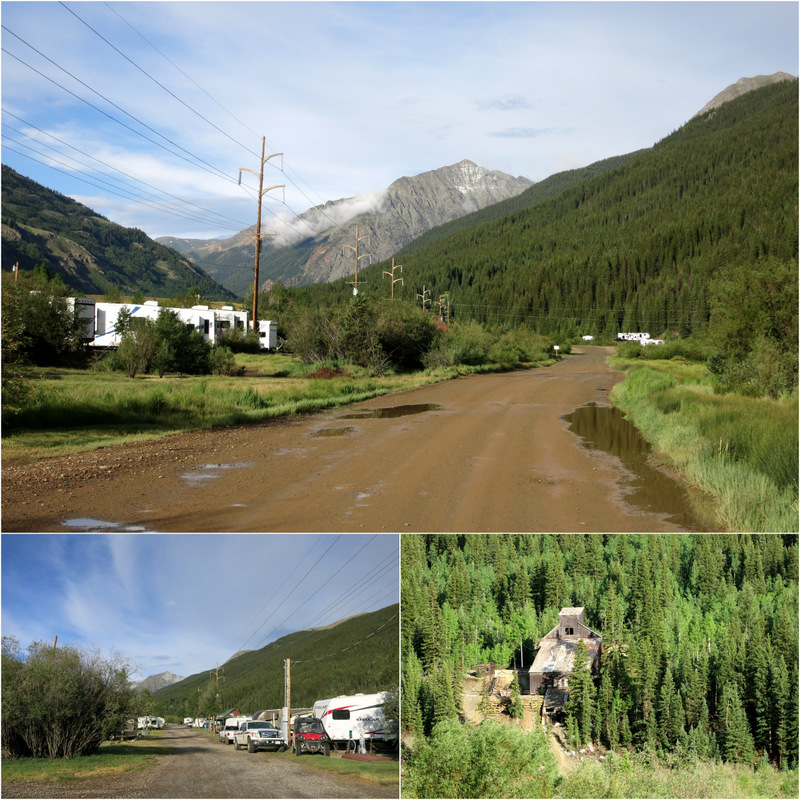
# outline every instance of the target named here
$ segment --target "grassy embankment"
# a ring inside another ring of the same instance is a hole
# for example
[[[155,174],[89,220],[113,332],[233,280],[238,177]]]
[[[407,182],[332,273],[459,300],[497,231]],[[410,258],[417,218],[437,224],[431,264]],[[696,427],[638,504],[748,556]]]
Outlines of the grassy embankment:
[[[103,744],[95,755],[81,756],[70,759],[52,759],[24,758],[4,759],[2,763],[2,783],[8,783],[24,781],[45,784],[58,784],[85,778],[108,777],[140,770],[152,765],[159,756],[168,755],[174,752],[170,745],[161,739],[161,731],[151,731],[147,737],[133,742]]]
[[[615,754],[602,763],[595,760],[583,761],[560,780],[554,792],[554,797],[571,798],[790,798],[798,796],[798,770],[782,772],[770,766],[755,770],[750,766],[696,759],[692,761],[675,764],[642,754],[632,756]]]
[[[682,358],[647,360],[611,357],[612,366],[629,372],[625,380],[614,388],[610,397],[634,423],[657,452],[667,456],[688,481],[713,497],[718,524],[730,531],[767,532],[790,532],[798,530],[798,396],[775,400],[714,393],[713,380],[704,363],[692,362]]]
[[[122,374],[75,369],[33,368],[28,374],[36,399],[4,425],[3,460],[62,455],[192,430],[257,422],[281,416],[336,407],[445,380],[464,373],[492,369],[463,367],[428,370],[424,372],[374,377],[357,368],[346,367],[343,375],[328,380],[313,377],[320,365],[302,365],[294,358],[280,354],[258,355],[239,354],[236,361],[250,373],[241,377],[213,376],[140,376],[132,379]]]

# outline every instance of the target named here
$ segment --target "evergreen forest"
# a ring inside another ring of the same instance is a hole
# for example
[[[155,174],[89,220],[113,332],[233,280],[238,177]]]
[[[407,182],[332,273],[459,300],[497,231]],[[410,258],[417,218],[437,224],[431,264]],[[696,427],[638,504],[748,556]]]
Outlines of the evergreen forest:
[[[373,612],[365,613],[328,627],[300,631],[281,638],[260,649],[238,653],[221,667],[219,683],[214,672],[201,672],[153,693],[153,712],[176,721],[186,716],[214,716],[229,708],[237,708],[243,713],[252,713],[258,710],[282,708],[285,704],[284,659],[291,660],[291,702],[293,707],[311,707],[316,700],[347,694],[397,691],[399,670],[398,655],[398,604]]]
[[[401,639],[402,659],[402,723],[412,747],[407,755],[410,796],[438,796],[425,775],[434,743],[440,740],[473,748],[469,741],[486,728],[483,748],[497,733],[491,720],[475,728],[464,722],[461,706],[463,678],[474,666],[492,662],[499,668],[530,668],[540,639],[557,624],[561,607],[585,607],[585,624],[603,637],[599,673],[578,670],[570,677],[565,726],[574,750],[593,744],[614,764],[614,753],[680,767],[701,763],[733,764],[748,769],[796,770],[798,762],[798,534],[553,534],[549,535],[409,534],[402,537]],[[449,784],[448,796],[477,796],[467,787]],[[528,748],[543,744],[541,726],[536,723]],[[500,785],[492,796],[530,796]]]

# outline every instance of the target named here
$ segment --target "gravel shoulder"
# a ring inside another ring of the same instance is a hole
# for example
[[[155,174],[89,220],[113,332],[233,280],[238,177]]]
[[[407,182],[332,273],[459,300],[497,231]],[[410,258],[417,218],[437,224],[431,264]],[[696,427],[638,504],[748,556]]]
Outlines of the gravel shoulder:
[[[276,420],[260,425],[181,434],[154,441],[107,448],[88,453],[3,466],[2,522],[4,531],[73,531],[86,530],[305,532],[390,531],[680,531],[662,515],[634,510],[625,504],[620,482],[626,471],[615,457],[582,448],[562,416],[589,402],[608,405],[608,393],[621,376],[606,365],[607,348],[586,347],[553,366],[510,373],[469,376],[325,412]],[[368,415],[373,409],[395,409],[381,418]],[[402,408],[420,411],[398,416]]]
[[[388,787],[319,771],[302,765],[303,758],[319,758],[315,756],[280,757],[264,752],[249,754],[211,740],[198,731],[178,726],[168,726],[160,742],[175,748],[175,754],[159,757],[155,765],[140,771],[112,777],[93,777],[57,784],[44,784],[28,782],[3,783],[2,797],[17,798],[344,798],[399,798],[399,786]]]

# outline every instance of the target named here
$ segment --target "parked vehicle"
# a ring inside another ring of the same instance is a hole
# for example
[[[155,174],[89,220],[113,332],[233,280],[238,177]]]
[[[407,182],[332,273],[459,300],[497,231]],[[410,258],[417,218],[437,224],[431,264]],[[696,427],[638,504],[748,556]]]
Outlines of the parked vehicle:
[[[183,719],[183,724],[186,726],[191,727],[193,723],[193,718],[187,717]]]
[[[321,753],[327,757],[330,757],[331,741],[323,725],[322,721],[314,717],[297,717],[294,726],[294,754],[299,757],[303,752],[315,754]]]
[[[382,692],[371,694],[358,694],[351,696],[342,696],[315,702],[313,708],[313,716],[321,721],[330,740],[335,744],[364,740],[368,742],[396,740],[396,733],[390,732],[384,712],[384,706],[388,693]]]
[[[219,734],[219,740],[227,744],[232,744],[234,734],[239,731],[240,726],[245,722],[251,720],[251,717],[243,716],[239,716],[237,717],[230,717],[226,718],[225,723]]]
[[[259,720],[246,720],[233,735],[234,750],[238,750],[242,747],[247,747],[248,752],[252,753],[262,749],[269,750],[284,751],[287,746],[278,728],[268,722]]]

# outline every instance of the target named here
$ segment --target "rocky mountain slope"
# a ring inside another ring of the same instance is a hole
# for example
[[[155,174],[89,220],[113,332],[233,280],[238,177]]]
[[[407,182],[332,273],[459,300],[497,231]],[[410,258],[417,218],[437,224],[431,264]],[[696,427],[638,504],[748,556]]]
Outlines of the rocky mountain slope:
[[[151,675],[141,681],[131,682],[131,686],[136,689],[143,690],[147,690],[152,693],[178,682],[184,680],[184,678],[167,671],[156,675]]]
[[[310,209],[287,224],[269,220],[267,229],[279,232],[278,242],[264,241],[259,268],[265,289],[278,279],[289,285],[329,281],[352,274],[355,270],[356,226],[358,231],[360,254],[370,254],[360,261],[360,266],[384,260],[417,237],[434,227],[517,195],[532,185],[530,180],[483,168],[465,159],[456,164],[395,181],[385,191],[330,202]],[[254,248],[251,238],[238,235],[225,240],[213,240],[202,246],[168,237],[159,240],[178,249],[235,293],[244,293],[252,279]]]
[[[760,75],[750,78],[742,78],[719,93],[713,98],[699,111],[691,118],[693,119],[713,109],[717,108],[724,103],[749,92],[769,84],[788,80],[792,80],[796,77],[781,71],[770,75]]]

